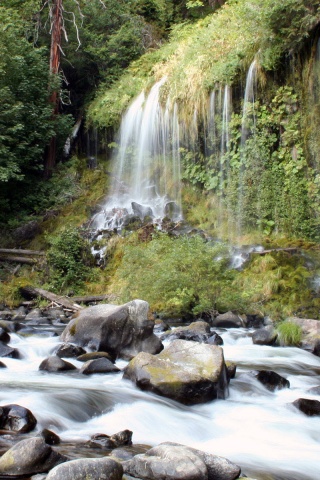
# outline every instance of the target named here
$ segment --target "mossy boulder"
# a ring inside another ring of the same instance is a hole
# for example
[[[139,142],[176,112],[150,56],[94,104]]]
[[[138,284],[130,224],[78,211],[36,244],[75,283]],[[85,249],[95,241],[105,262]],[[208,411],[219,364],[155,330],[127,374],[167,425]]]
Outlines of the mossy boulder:
[[[124,378],[132,381],[143,390],[147,390],[172,399],[187,405],[202,403],[219,398],[225,398],[227,391],[227,372],[222,349],[218,346],[182,340],[175,340],[161,353],[154,356],[144,352],[140,353],[129,363],[124,372]]]
[[[70,322],[60,337],[63,342],[74,343],[83,347],[87,347],[95,351],[104,351],[109,353],[114,358],[118,357],[130,359],[142,351],[154,354],[159,353],[163,347],[161,342],[157,336],[153,333],[154,321],[148,317],[149,306],[147,302],[140,300],[135,300],[120,306],[108,304],[94,306],[81,310],[78,316]]]

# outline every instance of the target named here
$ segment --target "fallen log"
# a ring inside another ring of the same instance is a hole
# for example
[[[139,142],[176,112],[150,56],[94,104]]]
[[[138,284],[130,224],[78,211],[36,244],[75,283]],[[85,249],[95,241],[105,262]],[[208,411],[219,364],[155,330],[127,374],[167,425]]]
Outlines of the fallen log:
[[[33,250],[13,249],[0,249],[0,254],[4,254],[23,255],[45,256],[45,252],[41,251]]]
[[[64,296],[59,296],[53,293],[40,288],[30,286],[20,287],[21,294],[26,298],[34,298],[39,297],[43,298],[72,311],[80,311],[83,307],[75,303]]]
[[[10,255],[4,255],[0,254],[0,262],[11,262],[27,264],[32,265],[38,262],[37,261],[37,260],[31,258],[25,257],[18,257]]]
[[[260,255],[264,255],[269,254],[275,252],[287,252],[285,253],[293,254],[298,253],[298,251],[299,249],[295,247],[289,247],[285,248],[277,248],[260,251],[253,251],[252,250],[251,255],[255,254]]]
[[[72,297],[69,299],[76,303],[82,303],[86,304],[96,302],[101,302],[109,299],[114,296],[108,295],[91,295],[86,296],[78,296]]]

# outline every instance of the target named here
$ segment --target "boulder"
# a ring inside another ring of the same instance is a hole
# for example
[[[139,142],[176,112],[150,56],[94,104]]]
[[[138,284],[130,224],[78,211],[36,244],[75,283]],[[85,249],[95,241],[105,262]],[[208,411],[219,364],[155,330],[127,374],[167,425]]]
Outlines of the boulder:
[[[0,368],[7,368],[7,367],[4,363],[0,361]]]
[[[128,430],[124,430],[111,436],[104,434],[96,434],[92,436],[89,443],[90,447],[100,448],[105,449],[114,449],[119,447],[124,446],[132,445],[132,431]]]
[[[318,340],[315,340],[313,347],[312,353],[317,356],[320,357],[320,339],[316,339]]]
[[[55,451],[50,446],[46,444],[43,438],[39,437],[33,437],[19,442],[7,451],[0,459],[0,470],[1,474],[6,476],[13,475],[29,475],[39,473],[47,472],[57,465],[67,460],[67,458]]]
[[[311,388],[307,390],[307,392],[315,395],[320,395],[320,384],[319,386],[311,387]]]
[[[176,219],[180,214],[181,212],[179,206],[173,201],[169,201],[171,202],[166,203],[164,210],[164,216],[172,220]]]
[[[177,339],[181,339],[199,342],[202,343],[207,343],[213,345],[222,345],[223,341],[221,337],[215,332],[211,332],[210,326],[207,322],[201,321],[197,321],[192,323],[188,326],[182,327],[178,327],[173,330],[164,333],[161,337],[162,340],[168,339],[170,340]]]
[[[290,382],[286,379],[280,375],[273,371],[259,371],[257,375],[256,376],[257,380],[265,386],[268,390],[274,392],[272,391],[279,390],[285,388],[290,388]]]
[[[229,382],[231,378],[232,379],[235,378],[236,372],[237,367],[235,363],[231,361],[227,361],[225,362],[227,370],[227,377]]]
[[[111,361],[106,358],[100,358],[96,359],[90,360],[84,363],[79,372],[86,375],[95,374],[100,373],[98,374],[107,373],[113,373],[118,372],[121,370],[119,368],[114,365]]]
[[[146,480],[234,480],[239,477],[241,470],[238,466],[232,463],[225,458],[203,452],[199,450],[182,445],[169,442],[166,442],[150,449],[144,454],[137,455],[132,459],[123,463],[125,473]]]
[[[55,355],[61,358],[74,358],[86,353],[86,351],[81,347],[69,343],[65,343],[58,346],[54,353]]]
[[[218,398],[225,398],[227,390],[227,379],[226,366],[224,360],[223,351],[220,347],[182,340],[175,340],[162,352],[156,356],[142,352],[129,362],[124,371],[124,378],[132,381],[140,388],[172,399],[187,405],[191,405],[206,402]]]
[[[153,217],[153,213],[152,208],[148,206],[144,206],[136,202],[131,202],[132,210],[133,210],[133,214],[137,216],[142,220],[146,217]]]
[[[295,317],[291,317],[287,320],[298,325],[302,328],[302,338],[301,347],[309,351],[318,356],[320,356],[320,324],[319,320],[311,319],[306,319]]]
[[[10,341],[10,336],[8,332],[4,329],[1,326],[0,329],[0,341],[5,344],[9,343]]]
[[[113,363],[115,363],[115,358],[110,355],[109,353],[105,352],[87,352],[89,353],[85,353],[77,357],[77,360],[83,362],[87,362],[87,361],[96,359],[101,358],[106,358],[112,362]]]
[[[48,429],[43,429],[40,433],[40,434],[48,445],[56,445],[60,443],[60,437],[55,433]]]
[[[40,370],[51,372],[59,372],[72,370],[76,370],[76,367],[72,364],[56,356],[50,356],[42,361],[39,367],[39,371]]]
[[[0,357],[6,357],[18,359],[21,358],[20,354],[18,350],[7,345],[4,342],[0,341]]]
[[[292,404],[302,412],[308,416],[319,416],[320,414],[320,402],[317,400],[308,399],[302,398],[298,398],[300,399],[295,400]]]
[[[78,316],[68,324],[61,336],[62,342],[74,343],[83,347],[87,346],[91,349],[97,351],[105,351],[116,357],[120,357],[130,359],[142,351],[154,354],[160,352],[163,346],[158,337],[153,333],[154,321],[148,318],[148,314],[149,306],[147,302],[140,300],[135,300],[120,306],[104,304],[89,307],[80,311]]]
[[[45,480],[122,480],[123,468],[119,461],[111,457],[103,457],[101,458],[83,458],[67,462],[57,466],[51,470]]]
[[[236,313],[230,311],[223,314],[220,314],[213,319],[211,323],[212,327],[227,328],[235,328],[244,327],[246,326],[245,321],[241,316]]]
[[[259,345],[269,345],[271,346],[275,344],[277,339],[278,334],[277,333],[272,325],[268,326],[257,330],[252,333],[252,340],[254,344]]]
[[[0,406],[0,429],[12,431],[19,433],[26,433],[32,431],[35,427],[37,423],[36,419],[30,410],[24,407],[14,404],[8,404],[10,405]]]

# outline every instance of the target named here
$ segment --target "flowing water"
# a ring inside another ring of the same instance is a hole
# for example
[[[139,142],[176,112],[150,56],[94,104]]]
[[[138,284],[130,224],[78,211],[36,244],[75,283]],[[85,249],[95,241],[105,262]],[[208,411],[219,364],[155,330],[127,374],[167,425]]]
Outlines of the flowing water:
[[[291,402],[301,397],[320,398],[307,392],[309,388],[320,385],[320,358],[300,349],[253,345],[249,331],[244,329],[231,329],[227,331],[218,331],[223,338],[225,359],[234,361],[238,366],[236,378],[230,381],[229,398],[191,407],[186,407],[168,399],[140,391],[129,382],[122,380],[122,373],[87,376],[72,372],[56,374],[39,371],[38,367],[42,360],[52,352],[58,343],[58,337],[33,336],[25,338],[12,333],[11,345],[19,349],[24,356],[23,360],[3,359],[8,368],[0,370],[1,386],[1,405],[16,403],[31,409],[38,421],[37,430],[48,428],[56,432],[64,442],[86,442],[94,433],[105,433],[110,435],[124,429],[133,430],[133,443],[153,445],[166,441],[178,442],[223,456],[240,465],[244,474],[260,480],[315,480],[319,478],[320,466],[320,417],[307,417],[292,406]],[[271,369],[286,377],[290,382],[290,388],[271,393],[251,374],[252,369]],[[123,367],[126,362],[120,361],[118,366]],[[82,363],[72,360],[79,368]]]

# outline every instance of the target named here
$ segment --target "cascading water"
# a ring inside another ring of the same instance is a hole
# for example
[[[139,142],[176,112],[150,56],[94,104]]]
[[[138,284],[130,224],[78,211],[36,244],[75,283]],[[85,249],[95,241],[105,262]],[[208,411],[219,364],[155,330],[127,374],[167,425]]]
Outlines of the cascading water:
[[[43,428],[50,428],[59,435],[63,442],[87,442],[91,435],[99,432],[110,435],[127,428],[133,431],[133,443],[156,445],[165,441],[177,442],[223,456],[240,465],[244,474],[259,480],[317,480],[319,472],[320,417],[307,417],[290,404],[299,397],[319,399],[318,395],[310,393],[309,389],[320,384],[320,358],[297,348],[274,347],[253,345],[249,331],[244,329],[218,330],[224,341],[224,356],[238,365],[236,378],[230,381],[229,398],[191,407],[187,407],[165,398],[138,390],[128,381],[122,380],[122,373],[85,376],[76,372],[50,373],[38,370],[41,361],[51,353],[58,344],[57,337],[30,336],[25,338],[13,333],[11,345],[20,350],[23,360],[7,358],[3,360],[7,367],[1,370],[1,405],[15,403],[31,409],[38,421],[36,434]],[[251,373],[251,369],[268,369],[276,371],[290,381],[290,388],[273,392],[268,391]],[[80,456],[92,456],[89,448],[83,455],[80,446],[73,450]],[[77,367],[83,366],[81,362],[70,360]],[[95,455],[104,455],[104,451],[94,450]],[[123,367],[123,361],[117,365]]]
[[[121,227],[124,217],[132,212],[141,217],[148,216],[159,220],[168,214],[174,220],[181,219],[180,166],[179,143],[179,127],[177,105],[170,106],[168,101],[164,109],[160,103],[160,90],[167,79],[163,79],[154,85],[147,97],[142,92],[133,102],[124,115],[121,124],[119,136],[119,147],[114,159],[113,183],[111,193],[101,211],[96,217],[95,226],[99,229]]]

